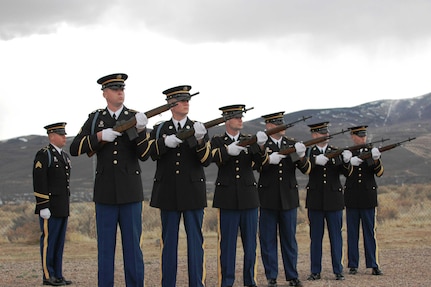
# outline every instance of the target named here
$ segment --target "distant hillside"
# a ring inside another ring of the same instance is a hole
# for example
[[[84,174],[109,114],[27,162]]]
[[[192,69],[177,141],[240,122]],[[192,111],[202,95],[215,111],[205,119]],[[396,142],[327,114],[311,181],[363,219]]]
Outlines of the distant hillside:
[[[376,101],[354,107],[344,108],[305,110],[284,115],[286,122],[292,122],[304,116],[313,116],[305,123],[299,123],[287,130],[287,135],[298,140],[310,140],[309,128],[305,125],[329,120],[331,124],[330,132],[337,132],[352,126],[365,124],[369,126],[369,141],[383,138],[391,138],[384,145],[403,140],[415,136],[416,140],[382,154],[385,170],[385,175],[377,180],[380,185],[393,184],[427,183],[431,182],[430,166],[431,162],[431,93],[414,99]],[[35,152],[47,144],[47,137],[30,135],[11,139],[0,142],[0,203],[28,200],[33,201],[32,178],[32,166]],[[72,157],[72,174],[71,185],[74,201],[92,201],[93,173],[96,157],[89,158],[85,156]],[[144,191],[147,200],[150,196],[155,167],[155,163],[150,160],[142,163]],[[252,134],[264,128],[261,118],[250,120],[245,117],[244,132]],[[216,165],[212,164],[206,169],[208,193],[212,193],[217,171]],[[330,143],[339,147],[352,145],[349,134],[335,136]],[[210,136],[224,132],[224,126],[218,126],[209,130]],[[305,188],[307,177],[297,172],[301,188]],[[275,107],[274,112],[282,111],[283,107]],[[73,138],[68,138],[69,144]]]

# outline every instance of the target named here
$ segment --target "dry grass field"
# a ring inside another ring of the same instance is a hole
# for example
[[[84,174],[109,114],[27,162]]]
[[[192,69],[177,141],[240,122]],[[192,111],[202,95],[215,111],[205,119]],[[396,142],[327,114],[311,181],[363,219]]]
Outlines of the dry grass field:
[[[416,187],[403,190],[389,196],[393,189],[382,189],[379,211],[380,215],[377,233],[380,255],[380,262],[384,276],[370,276],[371,271],[364,268],[364,259],[362,245],[359,273],[354,275],[345,274],[346,281],[335,281],[331,268],[328,238],[325,234],[324,245],[322,280],[311,282],[306,280],[309,270],[309,246],[308,227],[304,208],[299,209],[297,238],[299,246],[298,271],[304,286],[425,286],[431,286],[431,277],[429,276],[431,252],[431,201],[425,197],[429,196],[428,187],[419,192],[420,188]],[[33,206],[31,202],[23,205],[0,207],[0,287],[17,286],[42,286],[38,239],[37,218],[33,213]],[[64,274],[66,278],[74,281],[74,286],[97,286],[97,250],[94,232],[94,220],[91,203],[73,203],[64,257]],[[160,275],[158,211],[146,205],[144,209],[144,234],[142,247],[145,261],[145,281],[147,287],[160,286]],[[210,207],[206,209],[205,218],[206,286],[217,286],[217,235],[215,231],[216,220],[215,210]],[[188,286],[185,233],[182,229],[180,239],[177,287]],[[116,263],[115,286],[125,286],[122,265],[121,243],[119,237]],[[238,239],[236,286],[242,286],[242,246]],[[266,286],[266,281],[260,256],[258,256],[258,286]],[[289,285],[285,282],[280,258],[278,283],[282,287]],[[21,214],[12,220],[6,219],[16,213]],[[343,263],[347,265],[347,257]],[[346,252],[346,243],[343,248]],[[344,229],[344,240],[346,234]]]

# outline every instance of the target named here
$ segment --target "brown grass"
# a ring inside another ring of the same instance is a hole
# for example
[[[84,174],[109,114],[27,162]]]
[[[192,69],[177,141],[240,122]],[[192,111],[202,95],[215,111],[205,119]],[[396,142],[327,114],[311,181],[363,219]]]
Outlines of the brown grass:
[[[297,239],[299,246],[298,272],[305,286],[431,286],[431,279],[428,275],[429,271],[428,262],[431,255],[431,204],[429,186],[410,186],[406,187],[383,187],[379,198],[380,206],[378,210],[379,221],[377,235],[380,253],[380,261],[385,276],[370,276],[370,270],[365,269],[362,246],[359,274],[355,276],[346,274],[346,280],[342,282],[335,281],[331,268],[328,238],[325,233],[324,246],[322,280],[314,282],[305,281],[309,271],[309,246],[308,227],[305,208],[299,208]],[[38,238],[39,234],[37,218],[33,213],[34,204],[29,203],[0,207],[1,238],[0,243],[0,286],[41,286],[41,277]],[[94,230],[94,205],[90,203],[72,203],[73,212],[70,218],[64,257],[64,275],[75,282],[75,286],[97,286],[97,249]],[[144,218],[143,227],[144,231],[142,248],[144,253],[146,286],[160,286],[160,273],[159,246],[160,224],[159,211],[146,205],[143,214]],[[216,210],[208,206],[205,213],[205,243],[207,278],[207,286],[217,286],[217,238],[216,229],[217,223]],[[178,287],[187,286],[187,265],[185,232],[181,229],[178,268]],[[122,268],[121,237],[118,238],[115,281],[117,286],[125,286]],[[242,246],[238,239],[237,269],[236,286],[242,286]],[[257,277],[259,286],[266,286],[266,281],[261,260],[259,255]],[[278,286],[289,286],[285,281],[280,257]],[[344,230],[343,239],[347,238]],[[303,196],[300,201],[303,205]],[[344,265],[348,264],[345,258]]]

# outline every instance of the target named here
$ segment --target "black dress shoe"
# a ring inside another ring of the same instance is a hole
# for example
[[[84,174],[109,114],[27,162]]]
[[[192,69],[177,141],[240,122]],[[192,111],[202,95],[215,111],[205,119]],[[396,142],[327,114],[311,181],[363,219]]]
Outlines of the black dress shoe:
[[[72,281],[68,280],[67,280],[63,277],[64,278],[59,278],[59,280],[63,280],[61,281],[65,282],[65,285],[71,285],[72,283]]]
[[[62,286],[66,285],[66,281],[65,283],[62,279],[54,278],[56,277],[52,277],[48,279],[44,279],[43,281],[43,285],[58,286]]]
[[[337,275],[336,273],[336,280],[345,280],[345,278],[343,274],[342,273],[338,273]]]
[[[321,279],[321,277],[320,273],[312,273],[308,276],[307,280],[312,281]]]
[[[277,287],[277,283],[276,279],[268,279],[268,285],[266,286],[271,287]]]
[[[354,275],[358,273],[358,272],[357,268],[350,268],[349,270],[349,274]]]
[[[372,269],[372,275],[383,275],[383,272],[378,268],[376,267]]]
[[[298,287],[302,286],[302,284],[300,280],[296,278],[295,279],[289,280],[289,286],[293,286]]]

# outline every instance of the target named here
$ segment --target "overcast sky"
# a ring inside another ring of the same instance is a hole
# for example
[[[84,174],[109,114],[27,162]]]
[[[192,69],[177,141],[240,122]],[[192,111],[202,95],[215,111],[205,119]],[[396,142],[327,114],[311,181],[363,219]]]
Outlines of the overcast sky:
[[[44,125],[65,120],[68,135],[76,135],[89,113],[98,108],[104,108],[106,104],[96,79],[107,74],[122,72],[128,74],[125,106],[144,112],[166,102],[162,90],[186,83],[192,86],[192,92],[201,92],[191,100],[190,118],[204,122],[220,116],[219,107],[232,104],[244,104],[255,109],[246,114],[245,120],[257,118],[265,114],[281,111],[291,112],[306,109],[349,107],[376,100],[418,97],[431,92],[430,68],[431,64],[431,0],[359,0],[355,1],[289,0],[205,0],[173,1],[120,0],[116,1],[88,0],[61,1],[55,0],[0,0],[0,76],[2,85],[0,103],[0,140],[31,134],[45,134]],[[151,119],[150,124],[171,118],[168,112]]]

